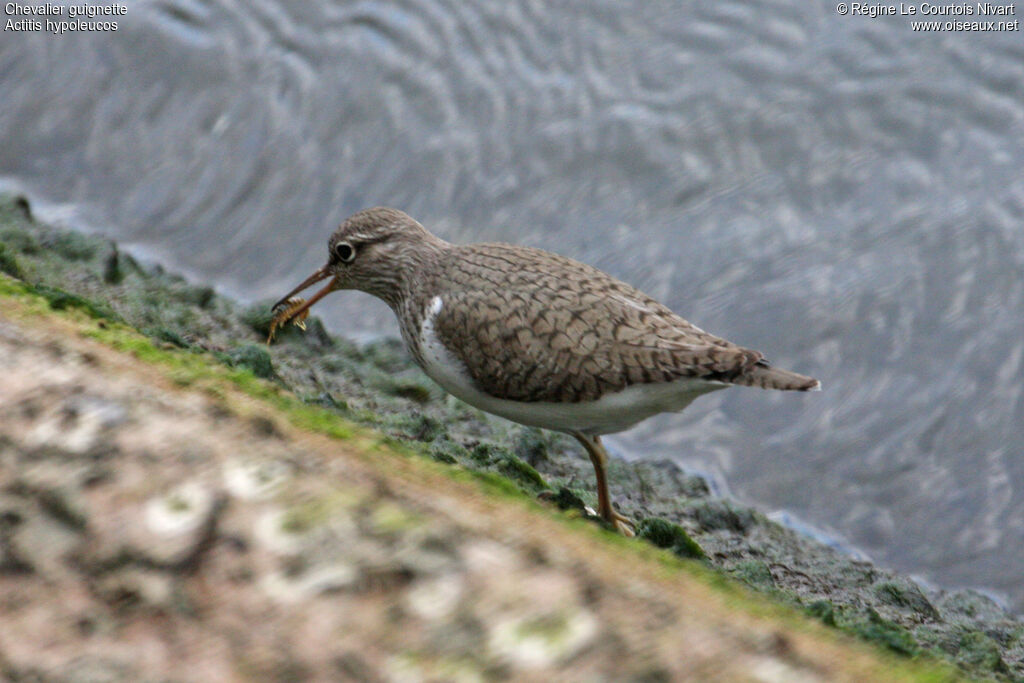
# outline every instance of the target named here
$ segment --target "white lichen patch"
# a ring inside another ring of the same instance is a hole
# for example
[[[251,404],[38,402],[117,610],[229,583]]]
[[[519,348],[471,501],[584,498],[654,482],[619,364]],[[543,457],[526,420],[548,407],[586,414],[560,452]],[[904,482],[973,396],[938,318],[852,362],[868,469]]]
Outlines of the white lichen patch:
[[[287,479],[290,473],[288,465],[282,462],[270,460],[262,461],[252,460],[232,459],[224,463],[223,470],[223,479],[226,489],[232,496],[245,500],[265,500],[273,495]]]
[[[820,676],[799,669],[777,658],[765,657],[754,658],[750,671],[750,680],[762,683],[813,683],[823,680]]]
[[[148,530],[155,534],[163,536],[176,536],[190,533],[202,525],[210,513],[214,503],[214,493],[208,488],[197,482],[185,482],[167,493],[151,499],[146,503],[144,516]]]
[[[33,447],[55,447],[71,453],[81,454],[98,445],[105,430],[121,423],[126,419],[126,410],[114,402],[91,397],[79,397],[65,402],[58,410],[38,422],[27,436],[26,443]]]
[[[387,680],[393,683],[421,683],[428,680],[428,673],[415,656],[407,654],[402,654],[391,657],[386,664],[386,668]]]
[[[265,512],[258,517],[254,525],[254,536],[258,544],[275,553],[286,555],[291,555],[299,553],[305,544],[305,533],[299,533],[289,524],[284,510],[274,509]]]
[[[529,670],[541,669],[569,660],[591,642],[598,631],[598,621],[589,611],[575,610],[570,612],[560,612],[528,617],[518,617],[498,621],[491,629],[488,643],[491,654],[517,668]]]
[[[511,572],[517,569],[521,563],[521,558],[509,548],[489,539],[486,539],[467,544],[462,548],[461,553],[466,568],[471,575],[481,575],[486,576],[496,573]]]
[[[309,505],[297,505],[290,508],[274,508],[260,515],[255,522],[254,535],[258,543],[272,552],[284,555],[295,555],[329,537],[336,538],[357,538],[359,534],[356,523],[347,510],[329,505],[313,504]]]
[[[478,683],[485,680],[482,674],[475,665],[469,662],[442,657],[435,659],[410,653],[403,653],[390,658],[385,664],[386,679],[392,683],[422,683],[426,681],[450,681],[454,683]]]
[[[408,610],[413,614],[427,621],[439,621],[447,618],[455,612],[464,593],[464,578],[456,574],[449,574],[441,577],[419,581],[406,593],[405,599]]]
[[[359,579],[359,570],[350,564],[337,562],[329,565],[314,567],[297,573],[289,572],[273,572],[265,575],[260,585],[264,593],[273,600],[283,603],[295,603],[325,593],[343,590],[354,585]]]

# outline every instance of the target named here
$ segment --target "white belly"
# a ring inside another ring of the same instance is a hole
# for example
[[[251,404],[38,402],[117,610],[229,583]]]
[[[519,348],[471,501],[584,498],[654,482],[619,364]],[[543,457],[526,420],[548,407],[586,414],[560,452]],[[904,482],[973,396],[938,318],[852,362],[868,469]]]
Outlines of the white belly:
[[[432,379],[454,396],[482,410],[525,425],[567,432],[577,431],[592,435],[598,435],[619,432],[658,413],[681,411],[700,395],[726,387],[726,384],[696,379],[682,379],[671,382],[635,385],[614,393],[607,394],[594,401],[572,403],[550,402],[523,402],[497,398],[477,389],[461,361],[450,353],[437,337],[433,327],[433,318],[441,310],[443,303],[440,297],[435,297],[428,307],[421,330],[421,348],[425,372]]]

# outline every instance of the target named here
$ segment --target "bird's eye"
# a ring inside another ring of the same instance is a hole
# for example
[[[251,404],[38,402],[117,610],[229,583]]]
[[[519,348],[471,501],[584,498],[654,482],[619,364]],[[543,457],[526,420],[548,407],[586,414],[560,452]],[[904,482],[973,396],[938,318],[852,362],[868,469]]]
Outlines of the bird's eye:
[[[341,242],[334,246],[334,250],[335,254],[340,261],[344,263],[349,263],[353,261],[355,257],[355,248],[350,244],[346,242]]]

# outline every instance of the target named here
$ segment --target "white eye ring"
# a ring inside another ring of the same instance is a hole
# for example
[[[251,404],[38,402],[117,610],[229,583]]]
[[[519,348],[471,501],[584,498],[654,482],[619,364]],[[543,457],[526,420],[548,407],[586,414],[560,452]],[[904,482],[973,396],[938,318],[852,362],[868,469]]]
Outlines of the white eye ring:
[[[347,242],[340,242],[334,246],[334,253],[341,262],[346,263],[350,263],[355,259],[356,253],[354,246]]]

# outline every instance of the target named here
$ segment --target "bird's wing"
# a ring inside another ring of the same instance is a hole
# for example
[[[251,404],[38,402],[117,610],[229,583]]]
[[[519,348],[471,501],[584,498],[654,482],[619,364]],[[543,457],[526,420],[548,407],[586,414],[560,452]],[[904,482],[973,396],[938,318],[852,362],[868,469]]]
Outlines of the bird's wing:
[[[590,266],[543,251],[500,245],[476,245],[462,248],[460,269],[451,273],[445,283],[443,302],[432,323],[437,336],[457,355],[479,389],[494,396],[516,400],[570,402],[589,401],[636,384],[665,382],[687,377],[727,382],[763,359],[759,352],[748,350],[704,332],[638,290]]]

